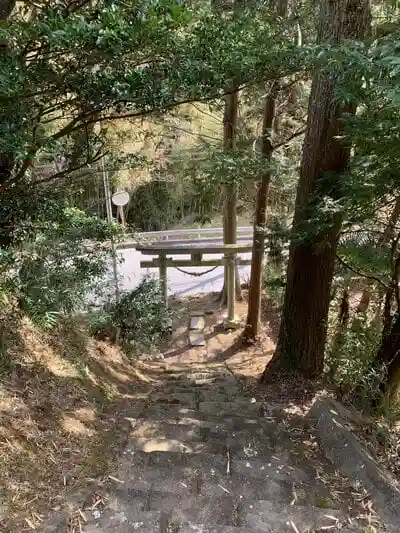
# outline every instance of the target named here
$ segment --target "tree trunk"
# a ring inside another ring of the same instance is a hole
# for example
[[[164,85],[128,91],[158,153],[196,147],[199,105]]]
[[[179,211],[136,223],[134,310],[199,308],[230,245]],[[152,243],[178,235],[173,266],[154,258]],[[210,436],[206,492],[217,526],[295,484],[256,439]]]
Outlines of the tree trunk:
[[[9,154],[3,152],[0,156],[0,186],[8,182],[11,178],[14,165],[14,158]],[[0,249],[8,247],[11,242],[10,228],[8,227],[9,221],[0,220]],[[16,4],[16,0],[0,0],[0,21],[6,21],[11,14]],[[0,40],[0,54],[6,54],[9,50],[9,43],[5,40]]]
[[[12,170],[14,161],[9,154],[0,154],[0,185],[2,185],[8,181],[11,175]],[[16,2],[15,0],[0,0],[0,21],[6,21],[11,14],[15,6]],[[3,40],[0,40],[0,53],[4,54],[8,52],[9,47],[9,43]]]
[[[273,82],[270,88],[269,93],[266,97],[264,108],[262,130],[262,141],[261,152],[266,164],[266,168],[258,185],[254,223],[251,269],[248,302],[248,311],[244,337],[245,341],[255,341],[259,334],[260,326],[261,302],[263,275],[263,261],[264,257],[267,203],[271,175],[270,164],[273,154],[272,137],[273,129],[275,125],[276,105],[276,98],[279,86],[277,82]],[[287,14],[288,4],[288,0],[277,0],[276,7],[276,13],[278,17],[283,17]]]
[[[385,381],[381,385],[381,390],[382,394],[387,395],[390,403],[393,403],[397,396],[400,386],[400,314],[398,314],[392,325],[390,331],[383,335],[381,345],[375,360],[374,365],[380,368],[385,367],[386,371]]]
[[[224,186],[224,202],[223,225],[223,234],[224,244],[237,244],[237,189],[235,184],[228,184]],[[225,106],[223,122],[223,146],[226,153],[234,151],[236,144],[236,133],[238,113],[238,93],[235,86],[232,87],[233,92],[225,97]],[[236,277],[235,275],[236,288],[235,293],[238,300],[242,299],[240,282],[238,268],[236,268]],[[227,300],[226,279],[226,267],[225,265],[224,285],[221,294],[221,300],[222,304],[226,304]]]
[[[395,227],[400,217],[400,196],[396,200],[396,201],[388,223],[381,237],[377,244],[382,246],[390,242],[393,238]],[[364,314],[368,309],[371,298],[371,292],[374,284],[370,279],[363,290],[362,295],[360,301],[356,310],[356,314]]]
[[[233,80],[231,87],[231,94],[225,95],[225,104],[223,122],[223,148],[226,153],[234,151],[236,147],[238,108],[238,87]],[[235,184],[226,184],[224,188],[223,227],[223,238],[224,244],[237,244],[237,188]],[[220,296],[220,301],[225,306],[227,302],[227,264],[224,267],[224,284]],[[235,296],[237,300],[242,300],[241,287],[238,268],[236,266],[235,273]],[[240,0],[233,0],[233,17],[236,17],[245,4]],[[218,2],[213,2],[220,10],[223,5],[231,6],[231,3]]]
[[[8,18],[11,14],[16,4],[16,0],[0,0],[0,20],[3,21],[8,19]]]
[[[283,372],[298,372],[307,378],[313,379],[322,376],[323,368],[331,285],[333,276],[338,239],[342,220],[341,215],[325,216],[322,224],[315,228],[315,209],[327,196],[338,201],[342,196],[343,173],[347,170],[351,149],[338,139],[343,129],[342,112],[355,113],[355,105],[342,107],[335,98],[335,90],[340,82],[338,72],[318,72],[314,75],[309,103],[307,128],[303,149],[303,154],[296,200],[282,317],[277,347],[273,358],[266,368],[261,380],[266,383]],[[369,0],[322,0],[318,37],[320,42],[335,44],[344,39],[362,39],[366,33],[369,19]]]
[[[248,312],[246,326],[244,333],[244,337],[246,341],[254,341],[259,334],[260,324],[261,299],[263,275],[263,265],[265,241],[266,216],[268,193],[271,177],[270,163],[273,152],[273,148],[271,140],[273,124],[275,116],[275,104],[277,88],[277,84],[273,83],[268,96],[266,97],[264,111],[262,131],[262,154],[265,160],[266,168],[262,176],[258,187],[255,213],[251,268],[249,291]]]

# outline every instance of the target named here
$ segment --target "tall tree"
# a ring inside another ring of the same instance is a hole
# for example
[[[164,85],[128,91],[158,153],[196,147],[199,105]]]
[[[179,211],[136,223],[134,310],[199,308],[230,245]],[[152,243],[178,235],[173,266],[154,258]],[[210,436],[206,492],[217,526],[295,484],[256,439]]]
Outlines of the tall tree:
[[[32,17],[31,3],[17,2],[18,8],[2,25],[0,48],[0,246],[9,246],[13,225],[34,215],[27,211],[28,201],[18,214],[13,201],[18,197],[28,199],[32,188],[37,187],[35,163],[48,164],[61,157],[68,162],[61,170],[46,178],[46,182],[60,180],[71,175],[78,165],[92,165],[104,152],[104,142],[92,130],[94,122],[131,118],[168,110],[188,101],[211,100],[224,97],[233,77],[239,89],[248,83],[275,78],[278,72],[293,69],[294,59],[287,68],[287,61],[273,62],[277,50],[285,46],[280,36],[269,31],[268,21],[244,15],[240,20],[224,19],[206,11],[196,12],[176,0],[149,5],[147,1],[101,2],[51,2],[35,3],[35,16]],[[2,18],[10,14],[13,2],[0,1],[0,11]],[[237,63],[237,57],[246,57],[246,61]],[[82,151],[78,149],[81,142],[86,145]],[[22,8],[29,7],[28,14]],[[143,16],[138,17],[138,8]]]
[[[322,374],[323,368],[331,285],[333,276],[338,240],[342,222],[342,213],[340,209],[321,209],[325,206],[337,206],[345,193],[343,187],[350,158],[350,146],[340,139],[344,125],[343,114],[355,114],[355,104],[340,104],[336,92],[341,82],[341,73],[338,68],[327,66],[314,74],[309,103],[307,129],[304,144],[292,231],[287,277],[280,331],[275,354],[263,373],[262,381],[267,382],[283,371],[297,371],[309,378],[316,378]],[[370,9],[369,0],[321,0],[318,34],[320,44],[336,45],[345,40],[359,40],[364,38],[370,25]]]
[[[225,100],[223,120],[223,149],[228,154],[235,150],[236,144],[239,100],[238,96],[239,87],[236,81],[232,80],[229,93],[225,96]],[[237,188],[235,183],[227,183],[224,187],[223,226],[223,238],[224,244],[236,244],[237,240]],[[227,304],[228,268],[228,264],[224,265],[224,283],[221,295],[221,303]],[[235,297],[241,298],[241,288],[238,269],[236,266],[235,273]],[[239,0],[234,0],[232,17],[237,17],[240,5]]]
[[[228,154],[235,149],[237,133],[238,103],[238,86],[233,83],[231,89],[231,93],[225,97],[225,102],[223,122],[223,143],[224,151]],[[224,186],[223,230],[223,236],[224,244],[236,244],[237,240],[237,188],[235,183],[229,183]],[[222,303],[226,303],[227,299],[227,265],[225,265],[224,285],[221,296]],[[238,274],[238,268],[236,268],[235,283],[235,297],[241,298],[241,293],[240,280]]]
[[[4,21],[8,19],[8,18],[11,14],[16,4],[16,0],[1,0],[0,3],[0,20]]]
[[[265,169],[258,184],[254,220],[252,257],[248,301],[248,311],[244,336],[245,340],[250,341],[254,341],[259,334],[260,324],[261,302],[265,240],[265,234],[267,219],[266,215],[268,194],[271,178],[271,172],[270,163],[273,155],[272,134],[275,119],[276,97],[278,90],[278,82],[274,81],[269,88],[267,96],[266,94],[263,115],[261,152],[265,162]],[[278,0],[276,6],[276,12],[279,17],[286,16],[288,0]]]
[[[12,166],[12,161],[8,153],[0,153],[0,184],[7,180],[10,175]],[[4,22],[9,18],[15,6],[16,2],[15,0],[0,0],[0,21]],[[3,54],[7,53],[9,47],[8,40],[0,39],[0,53]]]
[[[395,232],[396,226],[400,217],[400,197],[396,198],[390,217],[383,233],[378,241],[378,246],[387,246],[393,238]],[[361,298],[356,311],[357,314],[365,313],[368,309],[370,303],[371,297],[371,293],[374,284],[372,280],[368,280],[363,290]]]

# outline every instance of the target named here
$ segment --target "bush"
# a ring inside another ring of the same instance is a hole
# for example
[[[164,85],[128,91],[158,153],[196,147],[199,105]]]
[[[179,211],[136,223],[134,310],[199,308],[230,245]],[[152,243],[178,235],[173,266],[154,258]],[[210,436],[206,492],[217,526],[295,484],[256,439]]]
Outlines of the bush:
[[[185,202],[189,200],[189,195],[188,191],[181,191],[179,183],[172,181],[153,180],[138,187],[132,194],[126,216],[128,224],[141,231],[159,231],[164,230],[173,226],[182,219],[185,213]]]
[[[7,294],[15,298],[24,312],[39,326],[50,327],[56,323],[59,315],[67,315],[83,308],[83,302],[90,291],[94,291],[97,285],[102,284],[109,268],[111,253],[110,247],[104,247],[103,243],[119,231],[117,227],[92,216],[88,216],[78,209],[60,205],[55,217],[43,223],[38,227],[34,225],[21,229],[12,246],[6,249],[0,249],[0,293]]]
[[[362,323],[345,331],[339,343],[334,343],[333,347],[327,351],[326,358],[327,375],[330,383],[340,394],[344,400],[349,400],[356,403],[357,407],[362,409],[367,408],[374,402],[375,397],[378,401],[382,394],[379,388],[382,377],[372,364],[381,341],[381,332],[379,328],[367,323]]]
[[[113,329],[120,332],[120,342],[131,345],[135,351],[153,349],[160,346],[163,341],[170,335],[172,328],[173,311],[169,308],[165,308],[158,280],[147,277],[133,290],[122,295],[118,302],[106,305],[92,322],[92,330],[97,335]]]

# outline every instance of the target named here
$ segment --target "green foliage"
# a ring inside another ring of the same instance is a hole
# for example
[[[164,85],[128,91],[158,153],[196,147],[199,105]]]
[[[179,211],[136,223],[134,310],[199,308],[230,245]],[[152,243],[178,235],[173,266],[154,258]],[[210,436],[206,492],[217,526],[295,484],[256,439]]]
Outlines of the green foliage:
[[[59,315],[71,314],[81,309],[88,292],[93,291],[102,281],[108,269],[112,250],[104,246],[105,242],[118,234],[119,230],[116,226],[110,225],[96,217],[88,216],[83,212],[64,204],[58,204],[57,216],[42,222],[40,226],[28,222],[23,227],[17,228],[16,233],[18,238],[12,247],[0,250],[0,293],[10,294],[18,300],[21,308],[38,324],[49,327],[55,324]]]
[[[264,270],[264,287],[267,295],[278,307],[282,306],[285,286],[285,272],[287,264],[287,255],[288,233],[286,221],[281,217],[273,216],[267,221],[266,240],[266,264]]]
[[[155,179],[136,188],[132,194],[127,215],[127,221],[135,230],[144,231],[158,231],[166,229],[181,221],[186,214],[191,212],[191,191],[186,187],[182,187],[178,180],[174,180],[172,178],[168,181]]]
[[[133,347],[135,352],[157,348],[171,333],[172,321],[174,314],[170,308],[165,308],[159,282],[152,278],[145,278],[137,288],[122,295],[118,302],[106,304],[101,312],[92,316],[92,331],[98,335],[107,332],[119,330],[120,334],[119,338],[122,343]]]
[[[381,328],[366,322],[358,322],[354,326],[345,331],[340,340],[327,350],[325,363],[328,378],[331,385],[340,392],[343,399],[356,403],[359,408],[369,408],[374,402],[379,405],[383,395],[378,387],[384,376],[374,368],[373,362],[381,341]]]
[[[88,139],[80,163],[96,161],[102,148],[102,138],[91,129],[91,124],[103,120],[129,116],[139,116],[171,108],[182,102],[217,98],[224,92],[230,79],[235,77],[240,85],[304,69],[309,59],[309,49],[296,47],[290,36],[296,30],[293,24],[280,25],[269,15],[254,16],[254,12],[244,11],[240,18],[228,19],[214,12],[210,6],[203,9],[192,9],[177,0],[150,3],[144,1],[98,2],[93,6],[86,2],[80,7],[69,8],[64,4],[35,6],[34,17],[17,13],[0,27],[0,40],[9,44],[7,52],[0,57],[0,153],[7,155],[7,168],[1,180],[14,183],[23,177],[35,160],[45,154],[67,152],[66,161],[72,161],[77,152],[75,143],[78,132],[82,131]]]

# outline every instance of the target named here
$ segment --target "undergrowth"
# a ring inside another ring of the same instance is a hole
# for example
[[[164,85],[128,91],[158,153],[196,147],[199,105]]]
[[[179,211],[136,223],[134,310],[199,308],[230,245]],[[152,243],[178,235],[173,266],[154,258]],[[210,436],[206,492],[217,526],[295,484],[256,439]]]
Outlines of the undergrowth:
[[[373,364],[381,339],[381,329],[366,322],[362,322],[349,328],[343,332],[339,341],[331,344],[328,348],[325,361],[326,367],[326,373],[329,383],[339,394],[342,400],[354,402],[359,409],[368,410],[372,403],[380,404],[382,399],[378,385],[383,378]]]
[[[169,337],[172,331],[172,323],[175,312],[169,307],[164,304],[163,297],[159,282],[155,278],[147,277],[133,290],[125,293],[116,301],[106,303],[100,311],[93,312],[89,317],[92,334],[98,337],[106,337],[116,339],[123,345],[130,348],[135,353],[144,350],[156,350]]]
[[[374,363],[381,341],[382,335],[381,327],[365,317],[361,320],[358,318],[343,332],[338,342],[332,342],[326,353],[326,377],[331,388],[336,392],[338,399],[354,411],[359,413],[353,421],[355,432],[378,462],[400,479],[400,410],[398,405],[391,405],[379,386],[385,379],[385,369],[377,369]]]
[[[4,488],[0,493],[0,520],[9,531],[39,530],[48,512],[68,510],[69,499],[88,484],[88,480],[104,480],[112,470],[124,439],[123,417],[128,409],[131,413],[147,384],[146,378],[118,346],[93,339],[84,323],[72,317],[62,319],[50,330],[44,330],[36,325],[15,306],[4,306],[0,314],[0,359],[1,363],[0,386],[0,486]]]

